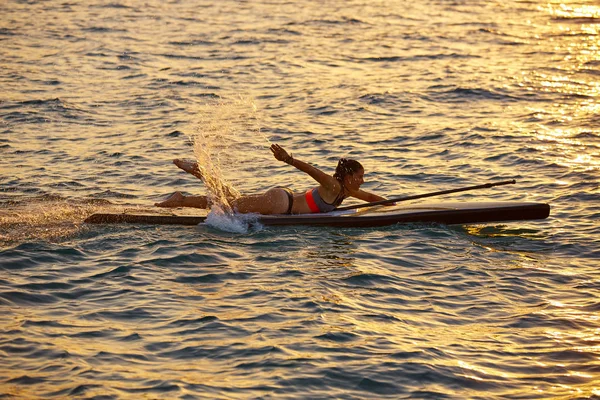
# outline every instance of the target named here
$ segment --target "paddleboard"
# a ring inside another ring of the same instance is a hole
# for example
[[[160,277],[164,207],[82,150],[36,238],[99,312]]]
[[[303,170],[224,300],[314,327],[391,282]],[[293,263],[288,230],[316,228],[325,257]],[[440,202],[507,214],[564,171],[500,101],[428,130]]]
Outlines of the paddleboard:
[[[548,218],[550,211],[550,206],[544,203],[522,202],[462,202],[460,203],[434,203],[387,207],[381,206],[358,210],[335,211],[327,213],[288,215],[256,215],[256,222],[268,226],[284,226],[295,225],[318,226],[351,227],[378,227],[406,223],[423,223],[458,224],[462,225],[509,221],[534,220]],[[122,223],[164,225],[195,225],[205,222],[206,216],[180,214],[174,209],[170,215],[149,212],[139,213],[107,213],[93,214],[84,221],[90,224],[118,224]]]

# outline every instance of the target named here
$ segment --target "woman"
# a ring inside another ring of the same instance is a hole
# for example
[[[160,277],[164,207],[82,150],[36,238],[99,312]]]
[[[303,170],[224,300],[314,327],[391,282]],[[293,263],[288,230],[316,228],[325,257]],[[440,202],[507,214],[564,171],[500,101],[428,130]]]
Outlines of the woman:
[[[323,212],[330,212],[340,205],[345,198],[352,197],[369,202],[387,200],[383,197],[361,190],[360,186],[364,183],[364,169],[359,162],[343,158],[339,160],[334,176],[325,173],[309,164],[294,158],[290,155],[279,145],[273,144],[270,148],[277,160],[282,161],[306,173],[318,182],[319,186],[304,193],[294,194],[290,189],[279,187],[273,188],[262,194],[237,197],[228,196],[233,209],[240,213],[283,214],[299,214]],[[207,196],[185,196],[178,191],[166,200],[155,205],[159,207],[186,207],[209,208],[210,206]],[[202,177],[197,164],[175,159],[175,164],[182,169],[198,178]]]

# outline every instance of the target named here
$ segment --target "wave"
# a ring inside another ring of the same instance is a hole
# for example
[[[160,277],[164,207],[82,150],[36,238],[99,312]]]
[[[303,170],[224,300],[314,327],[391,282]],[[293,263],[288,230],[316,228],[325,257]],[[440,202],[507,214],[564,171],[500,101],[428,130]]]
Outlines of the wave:
[[[270,28],[266,31],[269,33],[280,34],[284,34],[296,36],[299,36],[304,35],[301,32],[294,30],[283,28]]]
[[[118,3],[106,3],[108,4],[104,4],[98,5],[95,7],[111,9],[109,8],[116,9],[127,9],[131,10],[136,8],[124,4]]]
[[[585,131],[576,134],[573,136],[571,137],[578,139],[588,139],[595,140],[600,139],[600,134],[589,131]]]
[[[454,53],[448,53],[444,54],[423,54],[411,56],[382,56],[360,57],[349,57],[350,61],[361,63],[373,62],[378,63],[394,63],[410,61],[432,60],[453,59],[460,59],[481,58],[477,55]]]
[[[94,26],[90,27],[87,27],[82,29],[82,31],[92,33],[118,33],[127,32],[127,30],[125,29],[118,29],[106,27],[98,26]]]
[[[412,94],[408,93],[396,94],[389,92],[382,93],[371,93],[360,96],[359,100],[367,103],[372,105],[393,104],[408,104],[412,103],[411,98]]]
[[[323,106],[319,107],[308,107],[307,110],[308,112],[313,113],[317,115],[321,115],[323,116],[328,115],[332,115],[336,114],[340,111],[336,109],[335,109],[331,106]]]
[[[97,119],[95,116],[96,112],[82,107],[74,103],[63,100],[59,98],[51,98],[49,99],[35,99],[23,101],[6,101],[0,102],[0,111],[5,110],[13,110],[2,115],[2,117],[9,125],[24,124],[40,124],[52,122],[72,123],[99,126],[107,126],[107,121]],[[53,81],[47,81],[45,82],[36,82],[45,84],[54,85]]]
[[[427,93],[424,98],[431,101],[454,102],[467,102],[481,100],[490,100],[504,102],[516,102],[520,100],[519,98],[511,94],[502,93],[500,89],[471,88],[443,85],[435,85],[429,87]]]
[[[306,25],[359,25],[357,24],[371,25],[364,21],[354,17],[341,17],[338,19],[313,19],[307,20],[300,22],[292,22],[287,24],[291,26],[297,25],[301,26]]]
[[[600,16],[572,16],[562,15],[560,16],[553,16],[551,19],[554,21],[571,23],[576,24],[600,24]]]
[[[197,46],[212,46],[216,45],[216,42],[197,39],[199,40],[183,41],[172,41],[168,42],[168,44],[176,46],[194,47]]]
[[[7,28],[0,28],[0,36],[16,36],[20,34],[14,30]]]

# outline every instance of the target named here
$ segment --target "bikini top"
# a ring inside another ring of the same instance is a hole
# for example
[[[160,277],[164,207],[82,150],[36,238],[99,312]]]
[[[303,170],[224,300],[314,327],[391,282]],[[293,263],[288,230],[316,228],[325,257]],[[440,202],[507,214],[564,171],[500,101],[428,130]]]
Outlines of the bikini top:
[[[336,208],[343,202],[344,198],[344,190],[343,185],[341,191],[336,198],[332,203],[328,203],[323,200],[318,191],[318,187],[307,191],[305,195],[307,203],[310,209],[314,213],[324,213],[333,211]]]

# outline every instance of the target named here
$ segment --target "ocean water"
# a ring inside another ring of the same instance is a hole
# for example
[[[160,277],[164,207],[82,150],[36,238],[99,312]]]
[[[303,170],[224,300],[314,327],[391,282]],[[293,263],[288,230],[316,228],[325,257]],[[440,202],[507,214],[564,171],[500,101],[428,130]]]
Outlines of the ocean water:
[[[0,10],[0,398],[173,399],[302,398],[373,399],[571,399],[600,398],[600,7],[593,0],[453,0],[242,1],[128,0],[75,2],[4,0]],[[241,193],[257,193],[282,184],[300,192],[314,185],[310,178],[271,157],[268,143],[279,143],[300,159],[331,172],[340,156],[356,158],[366,167],[365,189],[387,196],[418,194],[514,178],[517,185],[447,196],[434,201],[508,200],[548,202],[553,209],[547,220],[470,226],[406,225],[374,229],[249,227],[238,220],[188,227],[83,224],[85,216],[102,211],[145,210],[177,189],[192,194],[206,194],[204,183],[172,166],[171,159],[197,156],[199,143],[209,149],[215,174]]]

